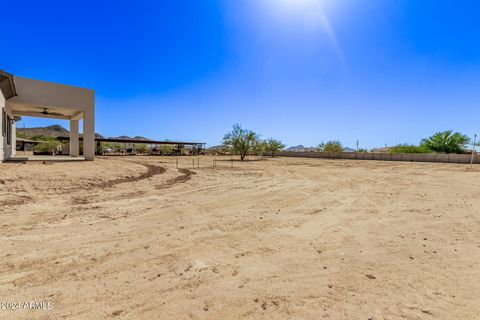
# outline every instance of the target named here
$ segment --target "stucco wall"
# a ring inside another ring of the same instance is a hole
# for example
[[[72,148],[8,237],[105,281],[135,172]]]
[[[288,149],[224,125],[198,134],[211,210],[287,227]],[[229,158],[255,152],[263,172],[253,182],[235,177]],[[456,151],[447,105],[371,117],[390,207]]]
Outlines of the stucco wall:
[[[319,158],[328,159],[342,159],[365,160],[394,161],[421,162],[431,162],[454,163],[470,163],[471,159],[471,154],[400,154],[378,153],[332,153],[310,152],[281,152],[277,156],[292,157]],[[478,154],[474,156],[474,163],[480,164],[480,155]]]
[[[0,161],[6,160],[5,159],[5,154],[6,140],[4,136],[3,135],[3,123],[2,119],[1,119],[3,115],[3,111],[5,107],[5,99],[1,90],[0,91]]]
[[[6,160],[10,157],[15,155],[16,145],[16,123],[12,124],[6,123],[11,126],[11,140],[9,145],[8,142],[7,136],[3,136],[3,109],[9,117],[13,118],[13,115],[6,105],[5,99],[2,93],[0,91],[0,161]]]

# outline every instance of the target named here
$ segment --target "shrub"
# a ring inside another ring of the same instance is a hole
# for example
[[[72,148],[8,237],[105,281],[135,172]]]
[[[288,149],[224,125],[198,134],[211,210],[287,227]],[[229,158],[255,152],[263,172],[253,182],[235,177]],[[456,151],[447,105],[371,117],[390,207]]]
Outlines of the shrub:
[[[280,152],[281,151],[285,148],[285,145],[279,140],[275,140],[277,139],[270,138],[264,142],[265,144],[265,150],[271,153],[272,157],[274,157],[276,153]]]
[[[421,153],[432,153],[432,149],[431,151],[427,146],[423,145],[418,146],[412,145],[404,144],[402,145],[398,145],[394,147],[390,150],[390,153],[395,154],[402,154]]]
[[[333,140],[326,143],[324,143],[320,144],[318,148],[320,152],[333,153],[338,153],[343,152],[344,147],[343,147],[342,143],[338,140]]]

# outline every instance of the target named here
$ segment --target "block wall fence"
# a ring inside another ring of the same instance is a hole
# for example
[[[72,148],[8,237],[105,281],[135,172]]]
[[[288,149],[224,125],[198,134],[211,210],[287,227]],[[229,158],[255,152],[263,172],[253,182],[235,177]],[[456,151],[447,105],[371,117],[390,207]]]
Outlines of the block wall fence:
[[[428,162],[451,163],[469,164],[471,161],[471,154],[400,154],[378,153],[359,153],[355,152],[349,153],[333,153],[311,152],[279,152],[276,156],[287,157],[320,158],[325,159],[339,159],[362,160],[394,161],[417,162]],[[476,154],[474,157],[474,164],[480,164],[480,155]]]

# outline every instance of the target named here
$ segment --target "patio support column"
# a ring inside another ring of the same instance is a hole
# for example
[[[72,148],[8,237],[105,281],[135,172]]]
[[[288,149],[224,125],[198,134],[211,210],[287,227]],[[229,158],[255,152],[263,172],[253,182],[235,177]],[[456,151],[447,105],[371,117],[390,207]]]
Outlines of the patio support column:
[[[12,121],[11,126],[11,155],[12,157],[16,155],[16,121]]]
[[[79,155],[79,120],[70,120],[70,156],[73,157],[78,157]]]
[[[95,154],[95,130],[94,107],[94,100],[92,100],[92,106],[84,111],[83,126],[83,155],[86,160],[94,160]]]

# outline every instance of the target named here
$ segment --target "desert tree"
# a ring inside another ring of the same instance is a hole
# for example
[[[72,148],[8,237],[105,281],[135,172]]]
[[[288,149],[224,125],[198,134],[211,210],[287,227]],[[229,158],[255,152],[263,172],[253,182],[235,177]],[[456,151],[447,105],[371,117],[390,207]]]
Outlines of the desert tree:
[[[318,146],[318,150],[321,152],[332,153],[336,153],[343,152],[343,148],[344,150],[342,143],[338,140],[333,140],[331,141],[326,142],[328,143],[323,143],[323,142]]]
[[[435,152],[440,153],[463,153],[465,147],[470,141],[469,137],[463,134],[449,130],[450,131],[439,132],[428,138],[423,140],[422,141],[421,145]]]
[[[56,137],[46,136],[36,136],[31,139],[33,140],[41,142],[37,144],[34,147],[34,152],[42,154],[48,153],[54,155],[61,150],[62,144]]]
[[[124,145],[120,143],[112,143],[112,149],[117,153],[121,153],[124,149]]]
[[[276,139],[271,138],[267,140],[265,140],[265,150],[271,153],[272,157],[274,157],[276,153],[280,152],[281,151],[285,148],[285,146],[280,140],[276,140]]]
[[[258,134],[250,130],[243,129],[239,124],[234,124],[232,131],[226,134],[223,139],[224,146],[229,146],[233,151],[235,153],[240,155],[240,159],[243,161],[249,152],[258,144],[259,138]]]
[[[170,155],[174,153],[174,147],[171,145],[160,145],[158,148],[159,151],[161,155]]]
[[[142,143],[143,144],[134,144],[134,149],[136,153],[144,154],[147,153],[148,148],[147,145]]]
[[[251,153],[254,155],[258,156],[263,155],[267,147],[266,142],[262,140],[258,139],[254,142],[254,143],[251,148]]]

